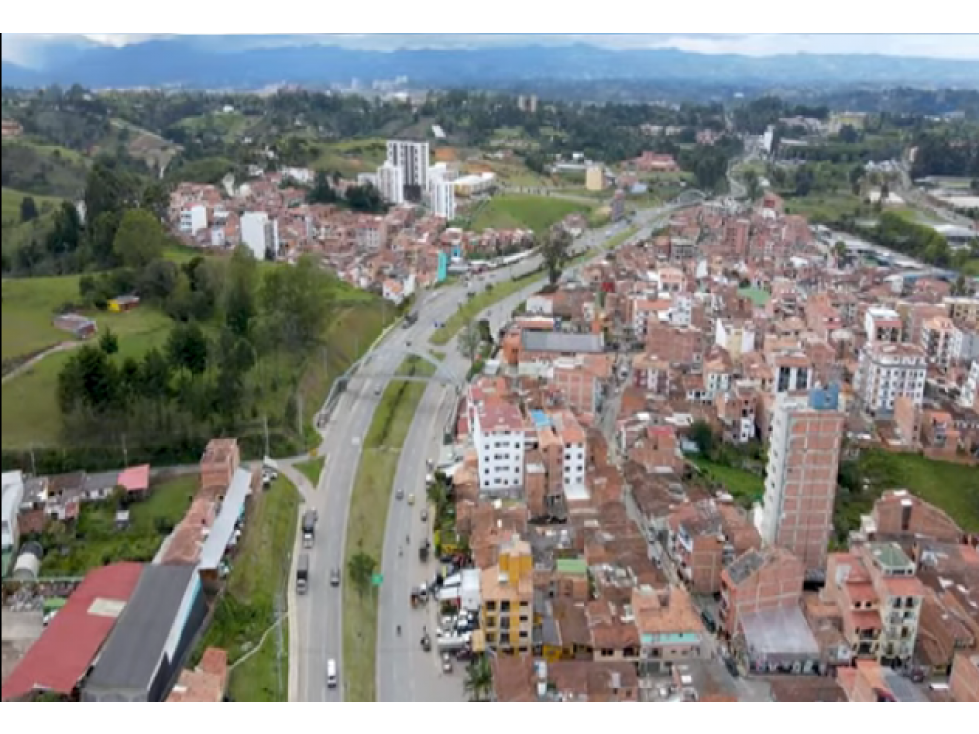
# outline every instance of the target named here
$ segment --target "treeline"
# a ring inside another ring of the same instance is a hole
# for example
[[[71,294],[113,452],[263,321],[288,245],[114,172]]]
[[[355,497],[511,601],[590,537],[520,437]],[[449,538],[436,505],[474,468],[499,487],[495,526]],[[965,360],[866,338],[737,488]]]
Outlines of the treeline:
[[[315,352],[332,314],[336,290],[334,279],[309,258],[303,258],[295,267],[275,267],[262,271],[248,250],[240,247],[229,261],[197,258],[181,266],[155,258],[139,269],[121,268],[96,276],[84,276],[79,283],[81,301],[100,307],[107,295],[134,292],[144,299],[139,308],[159,307],[175,319],[161,347],[152,347],[138,358],[126,352],[124,338],[105,331],[96,345],[86,345],[73,352],[58,376],[58,399],[64,420],[65,444],[82,447],[90,437],[98,437],[98,446],[115,436],[140,436],[140,445],[193,431],[227,435],[261,419],[278,432],[292,435],[299,451],[303,430],[296,397],[298,380],[308,355]]]
[[[98,158],[89,172],[83,197],[85,212],[84,222],[74,203],[65,201],[51,216],[45,227],[34,230],[30,238],[13,252],[4,254],[3,271],[18,276],[60,275],[96,270],[105,270],[123,266],[140,268],[159,256],[171,240],[160,223],[169,203],[169,192],[159,181],[145,181],[130,172],[118,168],[114,159]]]
[[[972,247],[952,251],[945,238],[930,226],[915,223],[894,212],[883,212],[876,226],[868,228],[854,223],[853,228],[875,242],[894,251],[914,258],[937,267],[959,269],[970,259],[979,258],[979,242],[973,243]]]
[[[916,151],[912,169],[912,176],[916,178],[931,176],[967,177],[973,179],[979,179],[979,129],[970,132],[936,131],[922,133],[915,138]]]

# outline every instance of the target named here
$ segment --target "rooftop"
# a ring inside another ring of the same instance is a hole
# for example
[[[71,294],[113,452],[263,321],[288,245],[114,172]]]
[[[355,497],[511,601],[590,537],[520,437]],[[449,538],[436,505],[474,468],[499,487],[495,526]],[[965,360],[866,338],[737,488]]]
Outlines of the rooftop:
[[[604,337],[600,334],[571,334],[525,330],[521,332],[521,345],[524,350],[532,352],[589,353],[604,353]]]
[[[197,569],[190,565],[174,566],[150,565],[145,567],[130,601],[113,629],[85,687],[86,691],[103,691],[117,689],[148,690],[152,683],[178,614],[191,583],[196,579]]]
[[[741,621],[747,644],[754,655],[819,656],[820,649],[800,607],[781,607],[742,615]]]
[[[88,574],[44,632],[3,685],[2,698],[8,700],[19,698],[34,690],[44,690],[69,695],[84,675],[112,630],[137,586],[144,566],[136,563],[119,563],[93,570]]]

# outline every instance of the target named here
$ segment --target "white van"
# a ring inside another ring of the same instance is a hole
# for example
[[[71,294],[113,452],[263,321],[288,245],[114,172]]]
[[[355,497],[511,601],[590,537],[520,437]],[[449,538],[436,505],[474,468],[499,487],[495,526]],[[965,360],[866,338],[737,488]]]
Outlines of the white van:
[[[327,684],[328,688],[336,688],[338,681],[336,660],[330,658],[327,663]]]

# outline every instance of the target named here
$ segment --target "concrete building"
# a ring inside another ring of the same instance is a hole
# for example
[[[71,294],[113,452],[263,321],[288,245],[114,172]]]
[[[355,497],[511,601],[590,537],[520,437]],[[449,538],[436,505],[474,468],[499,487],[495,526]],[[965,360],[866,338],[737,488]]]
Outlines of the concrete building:
[[[844,634],[855,657],[875,660],[883,664],[906,663],[912,658],[925,594],[924,586],[915,576],[915,564],[896,542],[867,543],[848,553],[834,553],[828,557],[826,583],[822,593],[826,600],[835,603],[842,617]]]
[[[428,190],[428,180],[430,153],[428,142],[418,142],[398,140],[387,141],[387,162],[401,169],[403,176],[403,182],[405,189],[405,198],[412,199],[413,197],[408,195],[410,190],[414,190],[419,198]]]
[[[456,213],[455,186],[453,182],[449,181],[437,181],[430,184],[430,205],[433,213],[437,216],[442,217],[448,221],[454,220]]]
[[[665,674],[672,671],[673,666],[706,657],[706,647],[707,633],[686,589],[679,586],[668,587],[661,591],[648,586],[641,586],[632,588],[631,599],[632,612],[640,638],[640,660],[638,664],[640,675],[645,676]]]
[[[730,638],[741,633],[746,618],[762,613],[780,610],[799,610],[804,582],[804,569],[801,561],[787,551],[779,548],[768,548],[763,550],[753,550],[743,555],[722,571],[719,611],[721,625]]]
[[[949,352],[949,361],[954,364],[968,363],[979,358],[979,328],[972,326],[961,326],[953,324]]]
[[[956,327],[949,317],[933,317],[924,321],[921,328],[921,346],[925,353],[929,362],[943,368],[947,368],[952,360],[952,342]]]
[[[518,408],[507,402],[493,400],[474,406],[472,423],[473,437],[478,459],[479,480],[480,492],[491,496],[519,495],[523,490],[525,442],[522,417]]]
[[[732,360],[737,361],[744,355],[754,351],[756,342],[756,332],[753,324],[749,322],[738,322],[725,319],[717,319],[715,329],[715,344],[728,352]]]
[[[19,471],[3,472],[2,477],[2,536],[3,572],[5,576],[9,569],[7,567],[11,560],[11,555],[18,545],[19,537],[18,514],[23,499],[25,488],[23,473]]]
[[[206,228],[208,224],[207,209],[205,205],[201,204],[185,206],[180,212],[179,229],[181,233],[193,236],[199,231]]]
[[[585,185],[586,189],[590,191],[602,191],[605,187],[605,177],[604,168],[600,165],[593,165],[586,168]]]
[[[966,408],[970,408],[979,412],[979,358],[971,363],[970,369],[966,380],[962,388],[959,401],[960,405]]]
[[[405,182],[403,169],[387,160],[377,170],[376,178],[378,191],[386,201],[394,205],[401,205],[405,202],[404,194]]]
[[[893,412],[895,400],[899,397],[910,397],[916,406],[922,405],[927,369],[926,355],[920,346],[883,342],[866,345],[860,355],[857,372],[854,382],[855,392],[865,409],[873,415],[889,415]]]
[[[956,702],[964,702],[979,703],[979,654],[967,651],[961,651],[956,654],[949,683],[952,696]]]
[[[900,315],[892,309],[881,307],[870,307],[864,315],[864,327],[868,343],[872,344],[880,342],[898,343],[902,340],[903,323]]]
[[[821,571],[824,567],[827,547],[833,527],[833,509],[836,491],[841,439],[845,416],[838,408],[839,399],[838,388],[812,390],[807,398],[780,394],[777,398],[773,418],[764,496],[759,526],[759,532],[764,542],[789,550],[800,559],[807,571]]]
[[[979,297],[947,297],[942,300],[947,310],[948,316],[954,320],[963,322],[974,325],[979,324]]]
[[[275,257],[278,253],[279,245],[278,222],[270,219],[267,212],[246,212],[240,219],[241,239],[242,244],[248,248],[258,261],[266,260],[269,255]]]
[[[531,650],[532,644],[534,586],[533,581],[533,559],[530,544],[516,536],[501,545],[497,565],[482,570],[480,579],[481,617],[481,629],[484,633],[487,647],[495,651],[525,654]]]

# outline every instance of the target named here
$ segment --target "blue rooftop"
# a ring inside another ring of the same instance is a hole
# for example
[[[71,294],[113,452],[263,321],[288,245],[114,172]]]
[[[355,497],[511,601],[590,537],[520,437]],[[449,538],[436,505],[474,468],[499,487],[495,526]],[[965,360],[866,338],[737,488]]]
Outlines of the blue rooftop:
[[[530,415],[537,429],[548,427],[552,425],[551,419],[541,410],[531,410]]]

